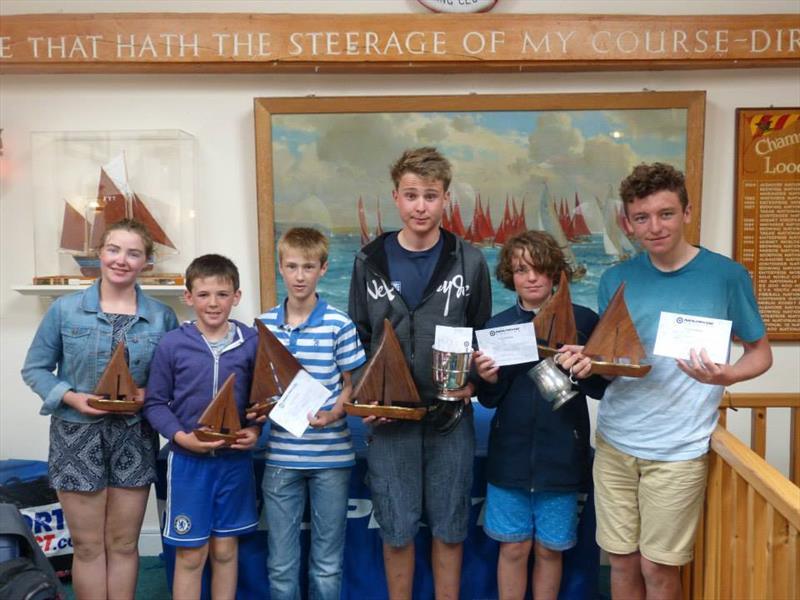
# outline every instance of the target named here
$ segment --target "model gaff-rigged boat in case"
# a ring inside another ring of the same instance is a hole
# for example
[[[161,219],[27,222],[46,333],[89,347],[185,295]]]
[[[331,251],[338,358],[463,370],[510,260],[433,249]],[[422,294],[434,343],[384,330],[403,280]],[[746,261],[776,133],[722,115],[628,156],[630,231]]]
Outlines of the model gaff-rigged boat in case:
[[[175,249],[175,246],[145,204],[129,185],[124,152],[101,167],[96,201],[92,202],[87,212],[91,210],[91,215],[83,215],[69,203],[65,201],[60,248],[72,254],[84,276],[95,277],[99,275],[99,262],[97,250],[107,227],[125,218],[132,218],[142,223],[155,243]]]
[[[362,417],[371,416],[408,420],[421,420],[427,412],[427,408],[421,405],[421,400],[398,339],[389,320],[385,318],[383,334],[380,343],[365,367],[364,372],[353,392],[354,402],[344,403],[345,412],[349,415]]]

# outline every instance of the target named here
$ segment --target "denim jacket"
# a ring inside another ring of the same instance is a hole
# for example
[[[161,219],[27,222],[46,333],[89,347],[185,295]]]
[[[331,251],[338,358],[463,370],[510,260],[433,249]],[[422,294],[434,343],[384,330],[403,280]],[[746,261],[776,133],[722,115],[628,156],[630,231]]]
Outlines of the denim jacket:
[[[41,322],[28,351],[22,371],[23,379],[44,401],[39,414],[54,415],[67,421],[85,423],[98,421],[104,418],[82,414],[62,402],[64,394],[71,390],[84,393],[92,393],[111,358],[112,325],[100,307],[99,279],[86,290],[64,296],[54,301]],[[137,308],[135,321],[125,335],[125,345],[128,352],[130,371],[137,386],[144,387],[148,378],[151,359],[158,342],[166,332],[177,327],[178,322],[173,309],[145,295],[137,284],[136,289],[136,302]],[[138,422],[142,417],[138,414],[126,417],[128,423]]]

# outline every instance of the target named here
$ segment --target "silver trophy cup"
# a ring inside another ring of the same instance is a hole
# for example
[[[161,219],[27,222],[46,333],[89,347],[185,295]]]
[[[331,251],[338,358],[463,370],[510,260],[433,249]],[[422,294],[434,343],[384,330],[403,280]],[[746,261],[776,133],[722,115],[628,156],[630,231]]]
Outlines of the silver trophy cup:
[[[558,366],[553,357],[549,357],[540,362],[528,371],[528,375],[534,382],[545,400],[553,404],[553,411],[558,409],[579,393],[571,389],[574,382],[571,376],[563,372]]]
[[[471,365],[472,349],[466,352],[447,352],[433,348],[433,379],[438,391],[437,398],[444,401],[463,401],[462,399],[449,395],[454,391],[462,389],[466,386]]]

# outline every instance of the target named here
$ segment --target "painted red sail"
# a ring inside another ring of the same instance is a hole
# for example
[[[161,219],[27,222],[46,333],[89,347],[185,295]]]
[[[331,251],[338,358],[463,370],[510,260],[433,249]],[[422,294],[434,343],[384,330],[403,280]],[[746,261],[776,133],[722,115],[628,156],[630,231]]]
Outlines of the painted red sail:
[[[506,199],[502,220],[500,225],[497,230],[494,241],[495,245],[503,245],[509,238],[513,236],[513,223],[509,207],[508,196]]]
[[[525,201],[524,197],[521,201],[521,206],[519,216],[519,221],[517,229],[517,233],[521,233],[527,231],[528,229],[525,216]]]
[[[441,225],[445,230],[452,232],[451,222],[451,218],[448,213],[448,208],[445,208],[442,214],[442,218]],[[449,208],[450,214],[452,214],[452,204]]]
[[[575,209],[573,214],[571,223],[573,234],[578,237],[583,236],[591,236],[591,231],[588,227],[583,215],[583,210],[580,203],[577,191],[575,197]]]
[[[467,240],[467,232],[465,227],[461,216],[460,205],[456,202],[453,208],[453,211],[451,217],[451,224],[453,233]]]
[[[492,222],[490,211],[490,204],[488,199],[486,203],[485,220],[488,226],[488,229],[493,232],[493,235],[495,233],[495,229]]]
[[[559,222],[564,233],[566,237],[569,241],[573,241],[576,238],[572,229],[571,222],[568,211],[566,207],[566,201],[562,197],[561,201],[561,205],[559,211]]]
[[[475,226],[478,237],[478,241],[486,243],[487,242],[491,242],[495,236],[495,233],[489,224],[481,203],[480,194],[477,197],[477,213],[476,217],[477,221]]]
[[[367,226],[366,219],[363,202],[362,198],[359,196],[357,203],[357,209],[360,229],[361,243],[362,246],[366,245],[370,239],[369,232]]]
[[[380,206],[380,201],[377,197],[376,202],[377,221],[375,233],[375,237],[378,237],[384,233],[382,225]]]

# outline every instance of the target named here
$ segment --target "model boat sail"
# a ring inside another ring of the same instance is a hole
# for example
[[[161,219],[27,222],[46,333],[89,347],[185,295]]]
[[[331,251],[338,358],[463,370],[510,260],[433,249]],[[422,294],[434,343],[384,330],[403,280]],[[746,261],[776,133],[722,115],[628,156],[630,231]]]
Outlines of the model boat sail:
[[[237,438],[237,432],[242,429],[234,394],[235,374],[230,374],[222,387],[198,420],[198,425],[203,428],[194,429],[195,436],[201,441],[212,442],[224,440],[226,445],[232,445]]]
[[[95,395],[103,397],[99,399],[91,399],[87,402],[92,408],[111,412],[134,413],[141,409],[142,403],[135,400],[138,393],[138,389],[132,377],[125,359],[125,349],[124,342],[119,342],[94,391]]]
[[[592,374],[634,377],[642,377],[650,371],[651,365],[640,364],[646,355],[624,300],[624,281],[617,289],[583,349],[583,354],[592,358]]]
[[[125,218],[135,219],[143,224],[155,243],[175,249],[175,246],[144,203],[129,185],[124,152],[101,167],[96,200],[90,206],[91,216],[84,216],[66,201],[65,204],[60,248],[71,253],[78,264],[82,274],[86,276],[99,276],[99,261],[96,251],[107,227]]]
[[[296,375],[303,367],[298,361],[266,326],[261,320],[256,319],[255,323],[259,333],[259,340],[254,369],[248,413],[254,413],[258,416],[268,415]]]
[[[543,340],[544,344],[538,343],[538,349],[541,357],[553,356],[561,346],[567,344],[572,345],[577,343],[577,332],[567,275],[562,271],[556,293],[544,304],[533,320],[537,340]]]
[[[353,393],[354,402],[345,403],[344,407],[347,414],[360,417],[371,416],[409,420],[420,420],[427,412],[426,407],[419,406],[421,401],[397,337],[389,320],[385,318],[383,335],[377,348],[365,367],[363,374]]]

